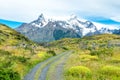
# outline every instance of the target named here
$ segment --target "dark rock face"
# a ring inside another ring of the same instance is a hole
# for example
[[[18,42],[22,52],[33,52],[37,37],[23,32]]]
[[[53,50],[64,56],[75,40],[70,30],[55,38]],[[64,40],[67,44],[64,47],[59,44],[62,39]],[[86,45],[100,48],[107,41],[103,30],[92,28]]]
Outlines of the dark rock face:
[[[24,24],[22,25],[18,28],[16,30],[21,33],[28,37],[30,39],[36,42],[47,42],[57,40],[63,38],[76,38],[80,37],[74,30],[70,29],[66,29],[61,26],[58,24],[60,22],[49,22],[47,25],[42,28],[37,27],[33,26],[32,26],[29,24]],[[57,26],[52,26],[55,25]]]
[[[117,34],[120,35],[120,29],[116,30],[113,30],[113,34]]]

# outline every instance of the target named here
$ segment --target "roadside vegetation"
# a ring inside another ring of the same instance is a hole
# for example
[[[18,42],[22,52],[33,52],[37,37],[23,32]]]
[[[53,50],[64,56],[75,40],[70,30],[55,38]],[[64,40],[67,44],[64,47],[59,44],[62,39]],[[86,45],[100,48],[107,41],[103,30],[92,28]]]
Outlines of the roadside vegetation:
[[[66,62],[66,63],[64,67],[64,80],[120,80],[120,46],[120,36],[118,35],[106,34],[102,34],[104,35],[99,35],[87,37],[85,37],[81,39],[65,39],[59,40],[55,42],[50,43],[50,46],[53,47],[55,46],[53,45],[57,45],[58,48],[63,48],[60,46],[63,46],[69,50],[74,50],[74,52],[69,58]]]
[[[10,28],[5,25],[0,24],[0,80],[22,80],[24,77],[30,70],[31,69],[37,64],[40,62],[44,61],[44,60],[48,59],[48,58],[56,55],[56,51],[55,53],[54,50],[45,48],[31,41],[30,40],[19,33]]]
[[[5,25],[0,24],[0,80],[22,80],[27,73],[37,64],[51,57],[56,55],[61,52],[69,50],[70,50],[74,51],[69,56],[64,64],[64,68],[63,73],[64,80],[120,80],[120,36],[118,35],[109,34],[97,35],[88,37],[80,38],[82,39],[76,38],[71,38],[73,39],[66,38],[48,43],[41,44],[42,46],[39,45],[31,41],[30,40],[19,33],[10,28]],[[54,63],[52,67],[48,71],[47,77],[51,77],[52,80],[54,77],[49,75],[52,71],[55,66],[59,63],[63,63],[61,61],[65,61],[61,59],[62,60],[57,63]]]

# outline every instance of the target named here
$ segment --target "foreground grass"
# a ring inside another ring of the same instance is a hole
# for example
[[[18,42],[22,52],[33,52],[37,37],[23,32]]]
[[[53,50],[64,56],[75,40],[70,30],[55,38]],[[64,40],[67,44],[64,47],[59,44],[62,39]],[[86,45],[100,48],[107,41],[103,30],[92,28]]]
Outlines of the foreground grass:
[[[120,80],[120,71],[119,73],[120,67],[120,63],[118,59],[120,58],[120,48],[115,48],[113,52],[114,52],[112,56],[104,56],[103,58],[103,55],[99,56],[95,55],[97,56],[91,56],[90,53],[84,53],[88,51],[81,51],[78,53],[76,53],[72,54],[68,61],[67,60],[68,64],[67,62],[64,69],[64,76],[65,74],[64,79],[67,80]],[[73,70],[71,70],[72,66],[74,69],[74,67],[78,67],[81,66],[86,68],[88,69],[82,69],[84,68],[80,69],[79,67],[79,69],[75,71],[75,69]],[[90,73],[90,76],[86,76],[85,75],[86,72],[86,75],[88,75],[87,71],[92,73]],[[112,61],[112,58],[114,58],[116,59]],[[75,74],[80,74],[78,75]],[[116,57],[117,55],[117,59]],[[75,75],[77,76],[74,76]]]
[[[54,47],[56,44],[56,47],[70,50],[74,50],[74,52],[68,60],[64,68],[64,79],[67,80],[120,80],[120,73],[118,72],[120,67],[120,36],[118,35],[106,34],[102,34],[104,35],[98,35],[87,37],[81,38],[83,39],[71,39],[67,38],[65,39],[59,40],[55,42],[50,43],[50,45],[48,46]],[[87,74],[89,73],[85,72],[85,68],[91,71],[91,76],[83,76],[83,74]],[[73,76],[76,75],[78,76]],[[71,69],[72,68],[74,69]],[[114,74],[116,75],[113,75]]]

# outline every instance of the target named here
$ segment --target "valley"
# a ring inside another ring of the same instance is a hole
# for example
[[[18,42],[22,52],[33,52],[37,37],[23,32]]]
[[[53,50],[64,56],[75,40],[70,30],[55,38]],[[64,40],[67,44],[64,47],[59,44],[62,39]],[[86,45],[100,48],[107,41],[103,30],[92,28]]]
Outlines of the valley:
[[[119,80],[120,78],[120,37],[119,35],[111,34],[102,34],[91,36],[86,36],[82,38],[62,38],[62,39],[50,42],[42,43],[36,43],[28,39],[28,38],[5,25],[1,24],[0,27],[0,75],[0,79],[3,80]]]

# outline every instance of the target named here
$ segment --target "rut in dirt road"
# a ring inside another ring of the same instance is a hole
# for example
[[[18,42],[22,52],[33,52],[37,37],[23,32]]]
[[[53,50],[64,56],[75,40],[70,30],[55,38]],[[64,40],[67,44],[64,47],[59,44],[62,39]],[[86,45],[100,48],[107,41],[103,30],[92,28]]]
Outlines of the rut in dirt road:
[[[53,63],[51,65],[48,72],[47,76],[47,80],[64,80],[63,77],[64,79],[64,74],[63,76],[64,72],[63,74],[64,68],[64,66],[66,62],[69,57],[71,52],[68,53],[62,57],[57,61],[56,61]]]
[[[58,61],[62,58],[68,57],[65,55],[68,55],[69,56],[71,52],[72,54],[72,51],[67,51],[69,52],[65,52],[53,57],[52,57],[45,61],[40,63],[33,68],[25,77],[24,80],[46,80],[47,74],[50,67],[50,65],[51,67],[53,63],[57,63],[57,61]],[[56,71],[58,71],[58,72],[61,71],[60,74],[61,76],[62,72],[62,68],[63,70],[62,66],[63,67],[62,65],[61,67],[57,69],[56,67]],[[64,63],[67,58],[63,61]],[[60,63],[60,65],[61,65],[61,64]],[[59,69],[60,69],[61,70],[59,70]],[[56,76],[57,76],[57,75],[56,74]]]

